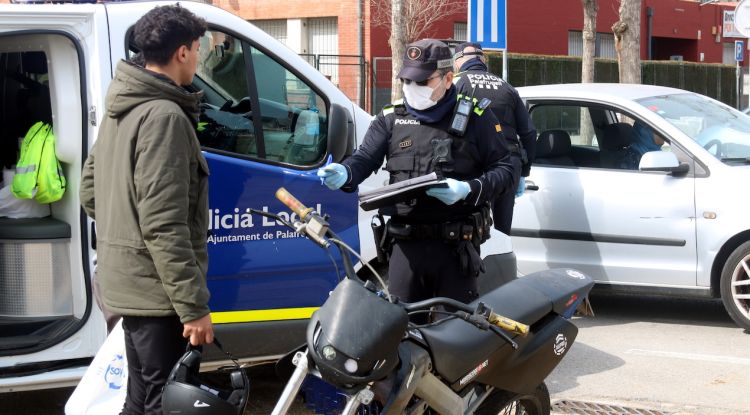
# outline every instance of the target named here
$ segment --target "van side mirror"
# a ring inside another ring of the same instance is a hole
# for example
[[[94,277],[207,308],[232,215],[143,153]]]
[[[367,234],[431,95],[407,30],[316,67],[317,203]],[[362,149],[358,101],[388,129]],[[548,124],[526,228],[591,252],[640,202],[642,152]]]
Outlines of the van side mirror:
[[[352,119],[350,114],[343,106],[333,103],[331,105],[328,120],[328,130],[327,153],[332,155],[333,162],[340,162],[346,157],[352,154],[354,143],[354,128]]]
[[[689,172],[689,165],[686,163],[680,163],[674,153],[665,151],[652,151],[644,153],[639,164],[639,170],[644,171],[660,171],[669,173],[676,176],[683,175]]]

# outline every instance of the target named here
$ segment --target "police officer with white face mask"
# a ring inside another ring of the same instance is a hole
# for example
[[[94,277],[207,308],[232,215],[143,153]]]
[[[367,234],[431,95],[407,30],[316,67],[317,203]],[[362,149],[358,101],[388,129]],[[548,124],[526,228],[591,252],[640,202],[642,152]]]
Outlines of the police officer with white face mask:
[[[444,43],[429,38],[407,45],[403,66],[398,76],[403,82],[404,99],[385,107],[372,123],[359,149],[341,164],[332,163],[318,170],[318,174],[329,188],[353,192],[361,182],[382,166],[383,161],[393,183],[435,172],[447,182],[447,187],[430,189],[414,199],[381,208],[379,213],[389,217],[386,240],[392,241],[389,269],[389,290],[408,303],[441,295],[466,302],[477,298],[477,276],[483,268],[478,246],[488,238],[491,225],[489,202],[502,192],[511,190],[521,170],[512,164],[497,120],[491,112],[471,103],[465,123],[455,121],[459,102],[453,80],[451,53]]]

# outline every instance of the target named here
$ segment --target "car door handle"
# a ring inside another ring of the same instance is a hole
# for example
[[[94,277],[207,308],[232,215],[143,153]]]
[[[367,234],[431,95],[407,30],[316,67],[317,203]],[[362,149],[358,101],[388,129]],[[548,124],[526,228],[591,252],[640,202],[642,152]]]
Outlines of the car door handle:
[[[526,179],[525,184],[526,184],[525,189],[526,190],[536,191],[539,190],[539,186],[534,183],[533,181],[527,180]]]

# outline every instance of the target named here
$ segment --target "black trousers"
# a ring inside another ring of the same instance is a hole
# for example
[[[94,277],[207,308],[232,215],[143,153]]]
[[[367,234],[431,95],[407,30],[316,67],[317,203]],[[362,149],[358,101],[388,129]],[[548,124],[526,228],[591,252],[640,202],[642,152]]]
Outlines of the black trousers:
[[[158,317],[146,317],[124,316],[123,323],[128,369],[127,397],[121,415],[162,415],[161,399],[163,387],[172,369],[179,359],[186,352],[187,340],[182,337],[183,327],[178,316]]]
[[[515,199],[515,194],[520,181],[520,174],[514,182],[512,188],[498,195],[492,204],[492,215],[495,229],[499,230],[507,235],[510,235]],[[513,153],[511,156],[513,164],[521,165],[521,161],[520,157]]]
[[[459,258],[455,244],[437,240],[397,240],[393,247],[389,265],[389,280],[388,284],[391,294],[399,297],[402,301],[413,302],[435,297],[447,297],[464,302],[470,302],[477,298],[478,294],[477,278],[461,274]]]

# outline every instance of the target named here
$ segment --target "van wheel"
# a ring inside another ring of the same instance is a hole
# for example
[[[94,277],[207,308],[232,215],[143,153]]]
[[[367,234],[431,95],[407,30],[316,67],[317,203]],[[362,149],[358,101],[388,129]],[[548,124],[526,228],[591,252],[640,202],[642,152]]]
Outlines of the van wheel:
[[[750,331],[750,240],[739,246],[729,257],[726,262],[721,274],[720,291],[723,303],[728,313],[735,323],[746,330]]]
[[[531,394],[517,394],[497,389],[490,393],[486,400],[477,409],[475,414],[480,415],[549,415],[551,405],[549,392],[545,384],[541,383]]]

